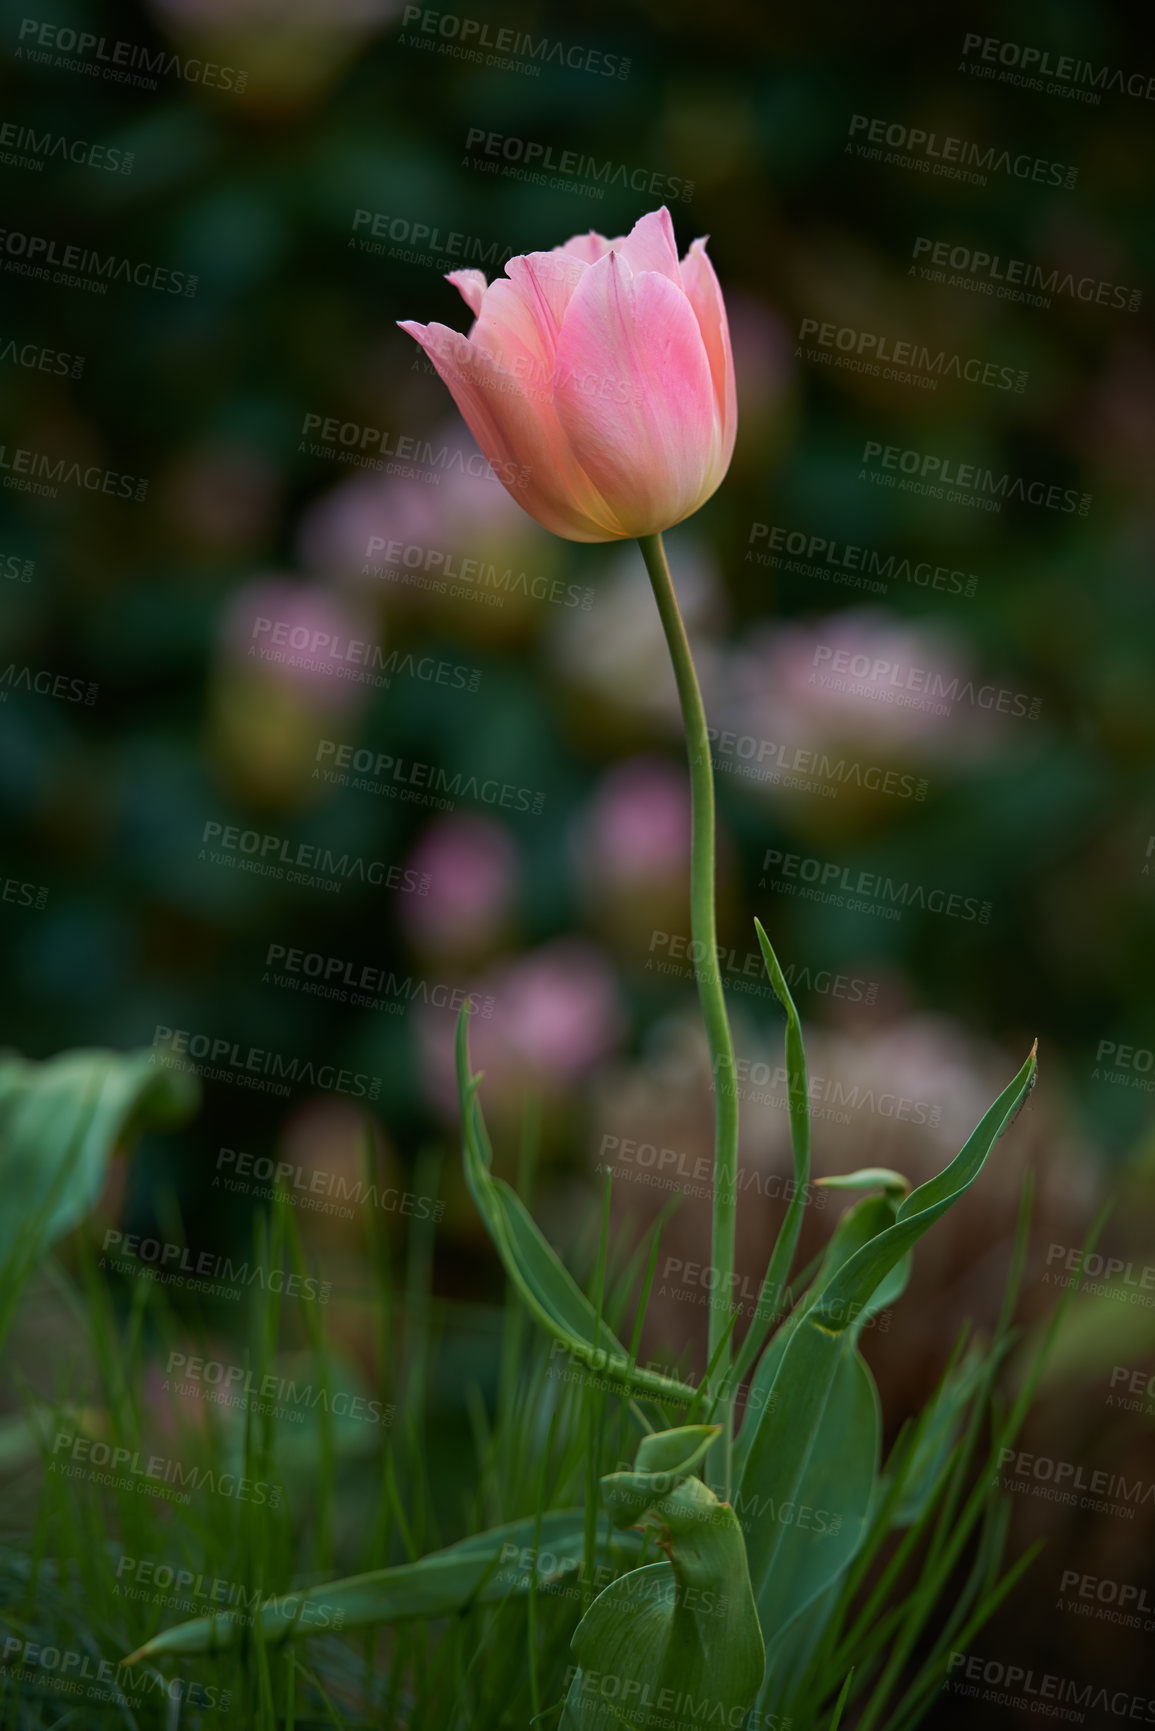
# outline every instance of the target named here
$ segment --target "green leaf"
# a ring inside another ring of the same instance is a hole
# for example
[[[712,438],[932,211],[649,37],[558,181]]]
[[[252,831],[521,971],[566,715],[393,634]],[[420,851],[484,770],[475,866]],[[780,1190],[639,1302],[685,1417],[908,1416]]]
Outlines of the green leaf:
[[[533,1317],[570,1352],[576,1365],[656,1400],[684,1405],[695,1399],[698,1391],[674,1378],[636,1365],[627,1349],[618,1341],[558,1257],[513,1189],[503,1180],[493,1176],[491,1151],[478,1099],[479,1076],[471,1075],[468,1052],[468,1009],[462,1009],[457,1032],[457,1070],[463,1121],[463,1159],[469,1188],[509,1278]]]
[[[771,1340],[751,1379],[746,1406],[746,1419],[736,1441],[734,1455],[735,1471],[739,1481],[760,1419],[769,1404],[783,1354],[797,1327],[820,1301],[834,1277],[851,1256],[894,1222],[897,1210],[895,1201],[889,1196],[865,1198],[840,1215],[814,1280]],[[897,1297],[909,1268],[904,1263],[861,1312],[860,1323]]]
[[[756,1496],[747,1499],[748,1474],[744,1482],[741,1506],[743,1514],[753,1500],[759,1525],[777,1524],[782,1532],[773,1569],[768,1572],[757,1597],[758,1613],[771,1663],[777,1638],[842,1573],[859,1549],[875,1489],[881,1446],[881,1408],[874,1380],[860,1353],[852,1349],[840,1355],[824,1413],[819,1444],[812,1450],[796,1503],[780,1502],[759,1510]]]
[[[150,1051],[127,1054],[103,1050],[76,1050],[39,1064],[10,1051],[0,1052],[0,1178],[5,1204],[0,1216],[0,1269],[19,1259],[25,1267],[83,1219],[99,1198],[112,1150],[145,1128],[174,1128],[192,1116],[200,1101],[200,1085],[193,1073],[156,1066]]]
[[[457,1614],[473,1603],[489,1603],[527,1592],[536,1567],[538,1589],[574,1573],[582,1563],[584,1510],[546,1511],[540,1518],[532,1515],[468,1538],[413,1562],[265,1598],[257,1615],[261,1637],[269,1643],[377,1624]],[[166,1655],[217,1652],[238,1644],[245,1634],[248,1614],[227,1612],[177,1625],[157,1635],[123,1662],[132,1664]],[[637,1552],[636,1542],[618,1537],[613,1541],[619,1556]],[[604,1547],[610,1532],[605,1520],[599,1533]]]
[[[860,1169],[850,1174],[824,1177],[816,1180],[817,1185],[832,1189],[851,1189],[880,1188],[903,1195],[909,1193],[911,1186],[909,1180],[892,1169],[873,1167]]]
[[[870,1298],[882,1280],[933,1224],[941,1218],[978,1177],[990,1152],[1032,1086],[1037,1065],[1034,1047],[1020,1071],[988,1110],[956,1158],[941,1173],[907,1195],[899,1207],[895,1224],[872,1240],[844,1265],[829,1286],[822,1307],[821,1326],[837,1331],[846,1328]]]
[[[810,1174],[811,1142],[808,1075],[800,1021],[787,982],[761,923],[755,919],[756,931],[771,984],[786,1014],[785,1054],[788,1089],[788,1102],[794,1170],[794,1190],[768,1264],[753,1317],[735,1361],[731,1377],[736,1388],[745,1377],[762,1346],[776,1316],[780,1314],[787,1281],[800,1234],[805,1196]]]
[[[842,1236],[838,1265],[791,1328],[745,1452],[740,1494],[744,1500],[769,1498],[772,1508],[814,1506],[818,1489],[838,1482],[831,1463],[842,1461],[845,1487],[837,1512],[862,1538],[869,1509],[865,1460],[870,1459],[872,1478],[877,1452],[877,1415],[856,1387],[857,1338],[865,1318],[904,1277],[904,1263],[913,1245],[973,1182],[1034,1078],[1034,1051],[988,1112],[954,1161],[939,1175],[907,1196],[893,1214],[893,1223],[876,1228],[895,1207],[892,1196],[869,1197],[842,1217],[835,1237]],[[776,1519],[754,1525],[747,1543],[750,1572],[769,1655],[784,1626],[782,1614],[797,1615],[849,1561],[854,1552],[847,1546],[830,1547],[822,1564],[808,1551],[802,1574],[792,1577],[799,1556],[789,1528]],[[852,1471],[848,1464],[855,1450],[863,1457]],[[865,1240],[853,1249],[856,1234]]]
[[[920,1518],[934,1493],[944,1466],[958,1438],[966,1410],[986,1373],[986,1362],[981,1352],[973,1351],[953,1368],[924,1414],[920,1435],[907,1470],[902,1496],[892,1518],[893,1527],[909,1527]]]
[[[686,1469],[701,1460],[718,1428],[695,1426],[649,1436],[640,1444],[634,1472],[609,1475],[601,1479],[605,1504],[615,1525],[637,1524],[658,1532],[669,1561],[646,1565],[618,1578],[597,1597],[574,1633],[572,1648],[577,1664],[560,1724],[569,1731],[604,1731],[610,1725],[659,1731],[699,1716],[705,1724],[739,1725],[757,1693],[764,1672],[764,1650],[748,1576],[742,1532],[734,1511]]]

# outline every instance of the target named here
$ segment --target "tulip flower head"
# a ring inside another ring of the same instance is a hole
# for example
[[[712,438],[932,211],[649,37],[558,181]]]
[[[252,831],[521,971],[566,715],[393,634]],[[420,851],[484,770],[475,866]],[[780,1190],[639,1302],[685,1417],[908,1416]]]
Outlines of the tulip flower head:
[[[495,472],[515,500],[544,527],[571,541],[600,542],[653,535],[689,517],[717,490],[731,462],[737,423],[735,379],[727,317],[718,280],[700,239],[679,262],[670,215],[665,208],[642,217],[627,237],[609,240],[591,231],[552,250],[512,257],[494,283],[475,268],[448,273],[476,317],[468,337],[439,323],[400,322],[429,355]]]

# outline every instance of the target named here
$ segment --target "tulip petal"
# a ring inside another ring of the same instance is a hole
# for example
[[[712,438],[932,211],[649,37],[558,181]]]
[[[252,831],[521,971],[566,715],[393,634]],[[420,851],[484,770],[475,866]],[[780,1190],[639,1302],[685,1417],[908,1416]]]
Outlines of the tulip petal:
[[[511,497],[546,528],[567,539],[586,542],[613,541],[633,532],[619,527],[611,510],[570,452],[551,405],[529,398],[517,379],[486,351],[462,334],[436,322],[425,327],[413,321],[400,321],[400,326],[419,343],[450,390],[471,432]]]
[[[464,269],[446,273],[446,280],[457,288],[476,318],[481,312],[482,301],[487,285],[487,279],[482,271],[475,269]]]
[[[695,314],[684,292],[665,275],[650,270],[633,277],[627,264],[612,252],[586,271],[570,302],[560,334],[554,378],[554,398],[560,423],[575,457],[618,519],[622,533],[634,536],[656,532],[682,520],[716,489],[726,469],[721,457],[721,426],[708,359]]]
[[[557,338],[566,309],[578,284],[588,267],[572,255],[561,252],[536,252],[511,258],[505,267],[508,275],[517,286],[533,315],[541,336],[548,344],[551,355],[556,349]]]
[[[614,244],[614,248],[626,261],[635,275],[645,271],[655,271],[667,277],[680,287],[682,282],[672,221],[666,207],[641,216],[625,241]]]
[[[728,321],[719,281],[705,250],[706,240],[695,240],[680,265],[681,283],[695,313],[708,357],[721,420],[723,457],[727,466],[732,455],[736,435],[737,413],[735,376]]]
[[[539,317],[536,299],[526,288],[503,276],[488,286],[480,314],[470,334],[470,340],[520,383],[527,394],[535,400],[551,401],[555,342],[554,334]]]
[[[586,234],[573,237],[562,246],[551,250],[554,256],[560,255],[573,257],[586,264],[595,264],[612,248],[621,244],[621,239],[609,240],[596,231],[590,230]]]

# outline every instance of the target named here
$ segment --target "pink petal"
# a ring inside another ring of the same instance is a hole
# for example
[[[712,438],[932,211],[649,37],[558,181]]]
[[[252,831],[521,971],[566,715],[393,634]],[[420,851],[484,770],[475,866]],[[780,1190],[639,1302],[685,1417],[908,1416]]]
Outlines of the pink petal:
[[[647,270],[635,277],[613,251],[586,271],[567,308],[559,339],[554,384],[556,413],[575,457],[615,515],[622,535],[650,534],[680,521],[715,491],[726,466],[721,461],[721,427],[707,355],[695,314],[684,292],[663,274]]]
[[[507,274],[517,286],[533,315],[543,339],[547,341],[551,354],[556,348],[557,335],[566,309],[574,291],[588,267],[573,255],[562,252],[537,252],[511,258],[506,265]]]
[[[571,540],[597,542],[622,538],[623,534],[607,505],[569,451],[551,404],[529,397],[514,376],[478,344],[444,325],[400,321],[400,326],[422,346],[450,390],[471,432],[511,497],[548,530]]]
[[[609,240],[592,229],[586,234],[573,237],[562,246],[553,250],[553,256],[563,255],[573,257],[586,264],[597,263],[612,247],[621,245],[621,239]]]
[[[476,318],[481,312],[482,301],[487,285],[487,279],[482,271],[475,269],[463,269],[447,273],[446,279],[457,288]]]
[[[681,281],[676,242],[671,218],[667,209],[663,207],[640,218],[624,242],[614,243],[614,248],[626,261],[635,275],[645,271],[657,271],[681,287]]]
[[[530,288],[502,276],[489,286],[482,310],[470,334],[470,340],[489,355],[503,370],[513,376],[532,399],[550,401],[552,396],[552,378],[556,336],[539,317],[537,301]]]
[[[715,272],[705,250],[706,242],[702,239],[694,241],[680,267],[682,286],[696,315],[709,361],[721,421],[723,457],[727,467],[732,455],[736,435],[737,413],[735,376],[728,321],[721,289]]]

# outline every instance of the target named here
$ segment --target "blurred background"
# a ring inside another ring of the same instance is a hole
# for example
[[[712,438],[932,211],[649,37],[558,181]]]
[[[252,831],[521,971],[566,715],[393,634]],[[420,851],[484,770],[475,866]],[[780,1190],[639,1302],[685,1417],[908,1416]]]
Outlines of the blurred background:
[[[186,1133],[143,1151],[105,1199],[108,1220],[145,1232],[178,1210],[192,1245],[244,1246],[260,1187],[222,1188],[240,1153],[324,1176],[355,1173],[369,1113],[381,1173],[437,1212],[434,1291],[477,1318],[458,1338],[483,1383],[498,1267],[459,1176],[451,1048],[457,1008],[474,994],[473,1049],[501,1167],[513,1172],[527,1098],[541,1111],[537,1215],[580,1266],[608,1170],[623,1243],[678,1196],[651,1334],[702,1364],[708,1224],[712,1102],[688,951],[688,791],[673,682],[638,549],[558,542],[524,516],[485,469],[445,389],[396,320],[470,322],[444,271],[552,246],[590,228],[612,237],[666,202],[682,248],[705,234],[729,307],[739,385],[739,442],[727,483],[667,544],[717,741],[722,962],[743,1061],[741,1266],[758,1278],[790,1171],[780,1016],[756,960],[755,913],[774,939],[808,1032],[818,1173],[882,1163],[921,1181],[947,1160],[1038,1036],[1042,1079],[988,1174],[921,1259],[913,1292],[868,1346],[892,1429],[930,1390],[959,1323],[994,1321],[1024,1173],[1037,1184],[1026,1312],[1042,1316],[1099,1200],[1120,1197],[1103,1248],[1141,1275],[1155,1260],[1153,897],[1155,356],[1150,335],[1153,43],[1122,7],[806,8],[473,4],[457,12],[367,0],[156,0],[9,17],[4,27],[0,832],[3,1040],[29,1054],[174,1041],[205,1068],[205,1109]],[[1018,1525],[1049,1548],[981,1643],[984,1655],[1124,1689],[1151,1683],[1144,1633],[1107,1620],[1113,1599],[1061,1588],[1068,1573],[1154,1589],[1151,1494],[1122,1519],[1074,1513],[1031,1497],[1025,1476]],[[1123,1377],[1155,1371],[1155,1322],[1146,1304],[1097,1298],[1023,1445],[1036,1455],[1155,1482],[1149,1412]],[[351,1351],[369,1284],[352,1228],[301,1215],[348,1308]],[[1019,1723],[1015,1710],[946,1694],[932,1722]],[[820,1244],[836,1211],[817,1194],[803,1244]],[[448,1412],[464,1401],[451,1350],[438,1394]],[[398,1206],[384,1224],[400,1259],[408,1222]]]

